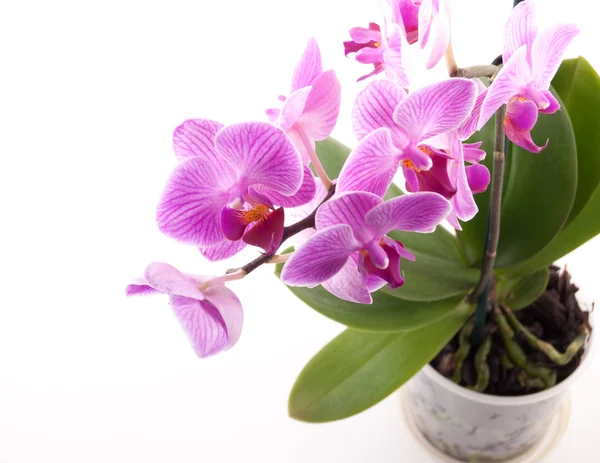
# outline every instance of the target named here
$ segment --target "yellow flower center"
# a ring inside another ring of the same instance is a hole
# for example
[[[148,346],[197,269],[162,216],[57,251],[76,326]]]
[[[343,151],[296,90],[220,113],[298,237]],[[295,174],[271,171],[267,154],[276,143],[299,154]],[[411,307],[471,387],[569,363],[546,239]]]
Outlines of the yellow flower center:
[[[411,160],[407,159],[401,162],[404,168],[412,170],[418,173],[422,171],[421,170],[415,166],[415,165]]]
[[[245,225],[261,220],[265,219],[269,212],[269,207],[263,204],[259,204],[246,211],[242,212],[242,220]]]

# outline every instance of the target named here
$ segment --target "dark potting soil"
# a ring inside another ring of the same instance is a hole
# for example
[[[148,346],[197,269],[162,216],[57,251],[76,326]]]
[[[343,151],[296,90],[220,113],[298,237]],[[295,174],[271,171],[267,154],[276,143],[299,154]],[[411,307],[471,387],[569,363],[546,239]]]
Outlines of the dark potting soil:
[[[570,276],[566,269],[562,273],[558,267],[551,266],[549,279],[546,290],[536,301],[525,308],[514,312],[518,320],[536,337],[551,344],[558,352],[563,353],[580,332],[583,324],[591,334],[591,328],[588,321],[588,313],[581,310],[575,296],[578,289],[570,280]],[[542,386],[531,379],[522,369],[507,361],[507,351],[498,327],[490,315],[485,332],[492,335],[492,345],[487,360],[490,374],[489,383],[483,392],[488,394],[508,396],[531,394],[542,390]],[[521,332],[516,331],[514,338],[526,354],[529,362],[556,370],[556,383],[562,382],[579,366],[584,350],[583,346],[569,363],[563,366],[556,365],[543,353],[529,346],[524,340]],[[449,378],[453,377],[456,361],[456,354],[459,344],[459,334],[457,334],[430,363],[437,371]],[[474,360],[477,349],[472,347],[463,364],[461,385],[467,387],[475,385],[477,376]]]

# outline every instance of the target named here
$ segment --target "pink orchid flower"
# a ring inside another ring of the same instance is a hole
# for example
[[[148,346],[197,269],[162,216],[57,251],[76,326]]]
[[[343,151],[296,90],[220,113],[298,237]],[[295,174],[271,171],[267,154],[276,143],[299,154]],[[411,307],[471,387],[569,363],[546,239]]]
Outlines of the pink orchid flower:
[[[548,141],[542,146],[537,146],[531,136],[531,131],[537,122],[538,112],[550,115],[559,109],[560,105],[549,89],[551,81],[559,67],[564,51],[580,30],[573,24],[552,26],[539,34],[535,18],[535,9],[533,0],[526,0],[514,8],[505,28],[504,39],[503,66],[489,88],[481,110],[478,126],[480,129],[503,104],[507,103],[507,110],[504,125],[507,137],[515,144],[534,153],[540,153],[547,145]]]
[[[270,119],[284,130],[302,155],[305,164],[315,163],[315,140],[322,140],[328,137],[335,126],[339,112],[341,97],[341,85],[333,70],[323,71],[321,54],[315,39],[311,38],[293,74],[291,88],[289,97],[279,96],[284,103],[281,109],[270,109],[266,111]]]
[[[399,242],[386,236],[392,229],[425,233],[432,232],[450,211],[450,204],[437,193],[418,193],[394,198],[384,202],[379,196],[366,192],[346,192],[321,205],[316,216],[316,233],[292,255],[283,268],[281,279],[286,285],[313,287],[319,284],[341,299],[366,304],[372,303],[371,293],[387,284],[393,289],[405,283],[400,270],[400,258],[415,260],[414,256]]]
[[[211,277],[187,275],[180,272],[169,264],[154,262],[147,267],[143,278],[134,281],[126,287],[126,296],[164,293],[169,295],[173,311],[197,355],[202,358],[207,357],[228,349],[236,343],[240,336],[243,322],[243,313],[241,303],[234,293]]]
[[[387,78],[395,81],[404,88],[409,88],[408,78],[402,63],[402,32],[399,26],[392,24],[389,36],[381,32],[379,25],[375,23],[370,23],[368,28],[356,27],[350,29],[350,33],[351,41],[344,42],[345,54],[355,53],[355,59],[360,63],[373,65],[373,71],[359,78],[358,82],[370,77],[384,72]]]
[[[427,64],[427,69],[434,67],[444,55],[450,43],[450,17],[448,0],[390,0],[392,11],[392,21],[400,26],[408,43],[412,44],[418,41],[421,49],[425,48],[431,39],[431,49]]]
[[[283,131],[268,123],[252,122],[235,124],[225,127],[214,121],[197,119],[186,121],[175,130],[174,141],[176,156],[183,161],[177,166],[168,180],[157,210],[157,219],[160,231],[183,242],[200,246],[204,255],[213,260],[229,257],[240,251],[247,244],[261,247],[268,253],[273,252],[279,245],[283,234],[284,216],[284,207],[294,207],[308,202],[314,196],[315,186],[312,174],[302,163],[300,156]]]
[[[487,167],[477,164],[486,153],[479,149],[480,143],[467,145],[467,151],[462,145],[458,129],[462,129],[463,136],[467,128],[462,128],[470,116],[476,99],[477,86],[474,82],[464,79],[454,79],[426,87],[406,96],[402,90],[391,81],[373,81],[356,98],[353,110],[353,126],[360,143],[350,155],[340,174],[337,191],[366,191],[383,196],[389,187],[399,167],[403,169],[407,190],[411,192],[430,191],[438,193],[450,201],[452,205],[452,210],[447,219],[455,228],[461,229],[457,219],[469,220],[478,212],[472,193],[484,191],[489,183],[489,173]],[[475,165],[465,167],[465,160]]]

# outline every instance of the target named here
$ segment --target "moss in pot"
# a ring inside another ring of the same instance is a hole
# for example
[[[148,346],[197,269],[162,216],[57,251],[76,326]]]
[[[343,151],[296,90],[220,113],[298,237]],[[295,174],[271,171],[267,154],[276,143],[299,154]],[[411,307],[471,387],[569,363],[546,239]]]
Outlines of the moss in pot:
[[[351,116],[359,144],[352,150],[330,137],[340,108],[340,84],[332,71],[324,71],[317,42],[311,39],[293,74],[292,92],[279,110],[268,110],[273,124],[254,122],[226,125],[200,118],[184,122],[174,133],[175,152],[181,161],[169,180],[158,208],[158,225],[167,235],[196,246],[211,261],[232,257],[247,245],[262,248],[261,256],[216,278],[183,274],[167,264],[151,263],[144,276],[128,286],[127,294],[168,293],[176,315],[200,358],[232,348],[241,334],[242,310],[240,301],[225,285],[246,277],[264,264],[276,264],[276,274],[305,304],[348,328],[313,357],[300,374],[288,399],[290,416],[308,422],[327,422],[347,418],[376,404],[410,380],[413,415],[422,434],[449,455],[467,461],[503,461],[527,450],[539,441],[586,357],[593,329],[576,296],[576,286],[553,263],[600,233],[600,80],[585,58],[561,61],[562,52],[579,30],[572,24],[537,31],[533,0],[525,0],[514,8],[506,27],[503,54],[489,65],[458,68],[449,42],[448,13],[446,2],[391,2],[390,27],[353,28],[345,51],[375,68],[363,78],[385,72],[386,79],[373,80],[357,95]],[[423,46],[431,29],[436,33],[428,65],[434,66],[445,53],[450,79],[413,90],[401,63],[401,47],[420,41]],[[391,182],[401,169],[405,179],[404,191]]]

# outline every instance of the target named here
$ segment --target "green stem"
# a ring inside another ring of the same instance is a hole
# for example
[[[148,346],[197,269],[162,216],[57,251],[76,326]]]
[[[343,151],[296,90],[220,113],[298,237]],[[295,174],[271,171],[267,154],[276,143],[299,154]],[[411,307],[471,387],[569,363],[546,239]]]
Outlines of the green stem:
[[[505,306],[501,306],[508,321],[513,328],[523,334],[525,340],[529,346],[544,353],[551,361],[560,366],[568,364],[582,347],[587,339],[587,329],[582,325],[579,330],[580,332],[576,337],[569,345],[564,353],[560,353],[549,343],[539,339],[534,335],[521,323],[510,309]]]
[[[541,379],[547,388],[552,387],[556,382],[556,372],[548,368],[539,366],[533,363],[529,362],[525,353],[519,345],[514,339],[514,333],[505,317],[497,306],[495,306],[493,314],[504,342],[508,355],[514,364],[524,370],[530,376]]]
[[[459,347],[456,353],[455,365],[455,369],[452,377],[452,381],[457,384],[460,384],[462,377],[462,368],[464,361],[467,357],[470,351],[470,337],[473,327],[473,323],[469,321],[462,329],[459,336]]]
[[[475,365],[477,372],[477,381],[475,385],[469,389],[479,392],[483,392],[488,387],[490,375],[490,369],[487,362],[487,358],[490,352],[492,343],[492,337],[488,334],[483,341],[478,350],[475,356]]]

